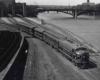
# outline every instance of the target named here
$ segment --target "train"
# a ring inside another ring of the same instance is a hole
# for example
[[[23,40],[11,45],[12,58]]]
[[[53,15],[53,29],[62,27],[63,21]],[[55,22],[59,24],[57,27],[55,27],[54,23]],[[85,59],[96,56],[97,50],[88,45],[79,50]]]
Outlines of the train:
[[[51,30],[47,30],[41,27],[35,26],[25,25],[27,24],[16,23],[17,27],[21,29],[22,31],[26,32],[39,39],[45,42],[45,43],[49,45],[56,50],[61,53],[69,60],[76,66],[78,66],[80,68],[85,68],[86,66],[89,62],[89,50],[84,46],[72,41],[69,37],[67,37],[64,35]]]

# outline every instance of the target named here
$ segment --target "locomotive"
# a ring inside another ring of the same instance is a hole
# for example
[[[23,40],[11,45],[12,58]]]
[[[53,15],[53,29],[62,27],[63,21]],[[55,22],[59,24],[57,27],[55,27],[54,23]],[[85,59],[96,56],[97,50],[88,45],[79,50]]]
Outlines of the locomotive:
[[[65,57],[68,57],[66,58],[75,64],[73,65],[75,65],[81,68],[85,68],[89,61],[89,50],[84,46],[79,44],[72,41],[71,40],[70,38],[65,36],[65,35],[55,32],[51,30],[45,30],[44,28],[35,26],[25,25],[27,24],[15,23],[18,24],[16,25],[20,27],[17,27],[23,30],[21,31],[24,31],[32,35],[37,38],[38,38],[42,40],[48,44],[52,46],[52,48],[54,48],[58,51],[62,53]]]

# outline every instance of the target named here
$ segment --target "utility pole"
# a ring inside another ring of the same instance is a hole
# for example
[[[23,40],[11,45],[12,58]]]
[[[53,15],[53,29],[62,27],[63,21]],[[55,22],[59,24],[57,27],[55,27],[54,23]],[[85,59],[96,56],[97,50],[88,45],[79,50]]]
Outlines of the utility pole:
[[[90,3],[90,0],[87,0],[87,3]]]

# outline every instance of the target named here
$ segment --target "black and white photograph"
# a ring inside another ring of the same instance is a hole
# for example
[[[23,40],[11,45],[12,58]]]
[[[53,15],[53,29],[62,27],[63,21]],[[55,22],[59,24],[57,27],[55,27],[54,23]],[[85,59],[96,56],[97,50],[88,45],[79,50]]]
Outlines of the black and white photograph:
[[[100,0],[0,0],[0,80],[100,80],[100,27]]]

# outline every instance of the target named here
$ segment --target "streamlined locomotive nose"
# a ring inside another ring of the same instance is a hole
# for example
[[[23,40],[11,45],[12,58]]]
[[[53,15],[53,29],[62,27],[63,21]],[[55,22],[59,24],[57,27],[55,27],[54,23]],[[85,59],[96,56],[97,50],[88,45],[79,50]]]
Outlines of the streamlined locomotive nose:
[[[89,60],[89,53],[86,52],[84,53],[82,58],[84,59],[82,60],[88,62]]]

